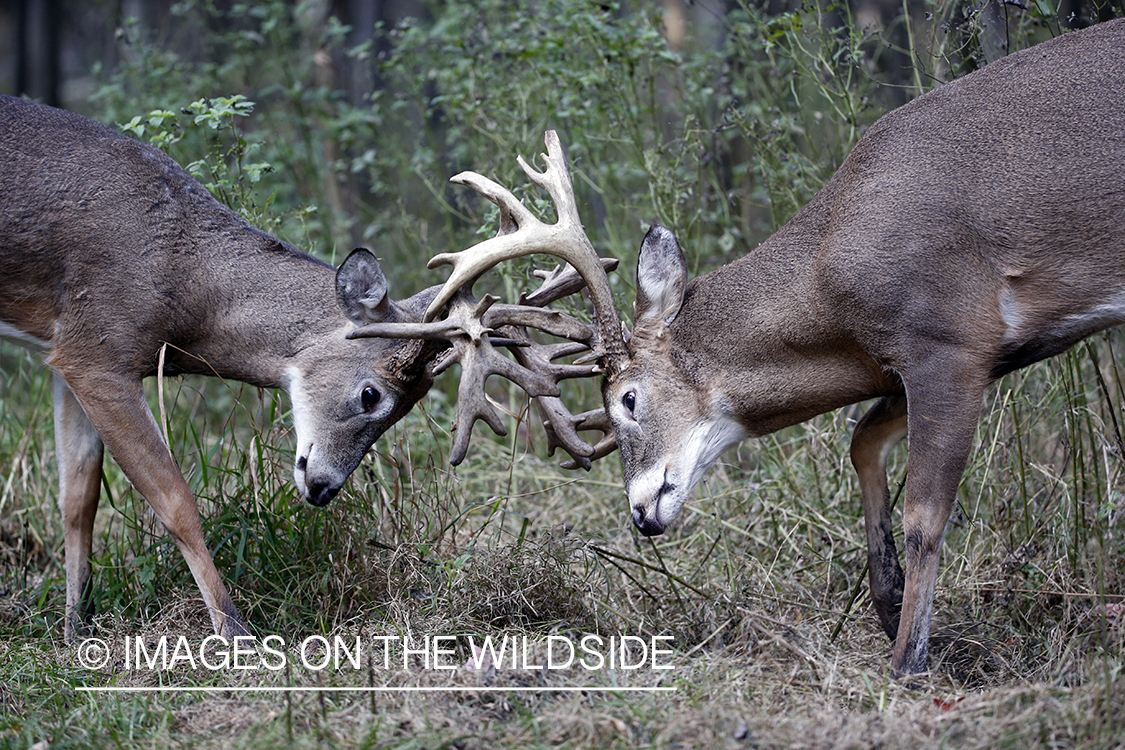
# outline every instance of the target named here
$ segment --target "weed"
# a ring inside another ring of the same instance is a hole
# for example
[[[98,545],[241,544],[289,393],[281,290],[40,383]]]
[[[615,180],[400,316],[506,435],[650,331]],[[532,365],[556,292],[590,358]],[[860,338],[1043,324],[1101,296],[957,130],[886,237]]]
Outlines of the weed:
[[[203,379],[167,380],[148,395],[204,514],[208,546],[255,633],[280,635],[290,647],[308,636],[417,637],[438,634],[527,638],[532,659],[543,655],[548,637],[671,636],[676,653],[673,671],[470,670],[461,639],[454,670],[284,670],[274,673],[80,669],[59,638],[63,584],[48,376],[33,356],[0,342],[0,707],[0,747],[210,746],[831,747],[1113,747],[1124,729],[1121,675],[1125,618],[1121,333],[1113,332],[1003,380],[990,390],[946,547],[935,610],[934,674],[915,688],[889,680],[889,650],[865,591],[866,544],[847,439],[857,411],[836,412],[739,447],[709,474],[675,528],[658,540],[641,539],[628,524],[619,465],[612,458],[577,476],[541,457],[525,401],[506,388],[492,393],[512,413],[508,439],[481,439],[456,471],[447,467],[452,376],[383,439],[327,509],[306,508],[292,494],[288,403],[275,393]],[[492,220],[488,207],[444,182],[465,167],[519,185],[513,155],[535,153],[545,127],[559,128],[567,144],[584,217],[598,249],[633,265],[641,225],[656,219],[676,226],[697,270],[708,270],[751,247],[809,200],[880,112],[985,60],[974,12],[954,3],[910,7],[878,32],[862,30],[846,8],[809,5],[769,13],[751,2],[688,19],[681,38],[658,6],[584,2],[451,2],[427,4],[428,15],[381,26],[359,46],[320,4],[176,5],[176,27],[165,37],[133,23],[123,26],[123,64],[102,74],[96,116],[161,145],[256,223],[329,260],[350,244],[375,244],[397,294],[435,282],[423,259],[470,243]],[[126,638],[209,634],[194,583],[174,546],[112,462],[108,461],[93,564],[98,633],[119,656]],[[463,693],[82,693],[76,686],[154,687],[163,681],[208,687],[467,688]],[[1005,4],[1012,47],[1033,43],[1058,27],[1041,9]],[[332,88],[328,68],[350,59],[369,84],[361,95]],[[526,284],[527,266],[492,280],[507,295]],[[892,492],[904,481],[905,450],[891,456]],[[537,686],[610,692],[484,692]],[[616,275],[619,297],[631,300],[630,280]],[[675,694],[624,692],[657,683]]]

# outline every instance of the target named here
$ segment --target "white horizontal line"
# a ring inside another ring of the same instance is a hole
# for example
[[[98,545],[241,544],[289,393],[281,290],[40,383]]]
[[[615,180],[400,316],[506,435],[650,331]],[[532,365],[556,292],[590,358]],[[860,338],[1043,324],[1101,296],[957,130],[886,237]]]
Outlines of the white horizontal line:
[[[572,687],[503,687],[439,686],[383,686],[379,687],[293,686],[233,686],[227,687],[205,686],[141,686],[137,687],[93,686],[76,686],[77,692],[114,692],[137,693],[186,692],[384,692],[392,693],[403,692],[534,692],[538,693],[555,692],[676,692],[678,687],[616,687],[594,686]]]

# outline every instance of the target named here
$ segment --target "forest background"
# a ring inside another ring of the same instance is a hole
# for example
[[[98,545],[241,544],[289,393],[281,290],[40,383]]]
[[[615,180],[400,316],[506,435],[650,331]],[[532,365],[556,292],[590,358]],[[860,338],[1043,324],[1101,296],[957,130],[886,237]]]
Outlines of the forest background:
[[[447,465],[456,377],[444,375],[428,398],[382,440],[330,508],[305,508],[292,494],[289,404],[283,395],[202,379],[169,380],[164,391],[171,445],[200,502],[215,560],[255,630],[296,643],[309,636],[524,636],[540,654],[548,636],[672,636],[676,655],[671,673],[433,670],[292,670],[275,675],[83,668],[60,642],[63,570],[48,376],[36,357],[5,343],[0,356],[0,747],[872,747],[1115,747],[1125,731],[1122,631],[1125,624],[1121,339],[1115,331],[1002,381],[990,391],[941,569],[930,677],[908,686],[888,678],[889,646],[867,601],[862,518],[846,445],[858,409],[837,412],[732,450],[710,474],[676,528],[656,541],[639,537],[629,520],[615,456],[576,474],[548,459],[520,391],[492,383],[491,396],[509,412],[509,438],[496,440],[479,428],[468,460],[454,471]],[[446,180],[469,168],[509,185],[544,217],[552,208],[522,177],[514,156],[540,153],[544,129],[558,129],[568,152],[584,221],[597,250],[623,260],[612,281],[626,313],[639,240],[652,220],[675,228],[697,274],[749,252],[817,192],[869,125],[888,110],[1008,52],[1125,12],[1121,4],[1018,2],[592,2],[588,0],[268,3],[23,0],[0,8],[0,90],[58,103],[165,149],[224,201],[269,232],[333,263],[361,244],[380,255],[396,298],[443,280],[424,261],[495,231],[495,211]],[[93,564],[99,635],[116,649],[130,637],[206,636],[206,615],[178,551],[109,461]],[[459,688],[434,693],[234,692],[244,687],[371,687]],[[530,285],[531,263],[516,263],[485,281],[508,298]],[[78,689],[93,684],[123,687],[195,686],[211,692],[91,694]],[[893,488],[903,481],[905,450],[890,461]],[[577,386],[575,398],[596,404],[596,386]],[[494,687],[571,690],[498,693]],[[654,685],[671,693],[628,692]]]

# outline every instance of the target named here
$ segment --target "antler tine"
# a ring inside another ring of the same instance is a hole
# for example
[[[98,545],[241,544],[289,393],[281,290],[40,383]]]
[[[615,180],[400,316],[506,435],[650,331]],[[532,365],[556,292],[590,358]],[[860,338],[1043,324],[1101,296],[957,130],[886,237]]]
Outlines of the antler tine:
[[[454,440],[450,456],[451,465],[459,465],[466,456],[474,423],[479,419],[485,422],[497,435],[506,436],[507,431],[498,413],[488,402],[484,388],[485,382],[492,372],[488,364],[488,352],[461,338],[455,346],[455,354],[450,356],[460,363],[462,368],[458,389],[458,404],[454,427]]]
[[[569,262],[585,282],[594,305],[597,326],[591,348],[596,358],[604,358],[607,371],[612,375],[624,360],[625,346],[620,330],[620,320],[605,269],[582,227],[563,149],[555,130],[544,134],[548,153],[543,156],[546,166],[542,172],[536,170],[519,156],[518,163],[532,181],[547,190],[556,206],[558,217],[556,224],[543,224],[509,190],[475,172],[464,172],[452,178],[453,182],[469,186],[497,204],[506,223],[501,233],[464,251],[440,254],[431,259],[428,267],[451,263],[454,268],[449,278],[424,315],[423,322],[433,321],[458,288],[470,283],[490,268],[501,262],[536,253],[549,254]]]
[[[586,286],[586,282],[568,262],[564,267],[557,267],[551,271],[535,271],[534,274],[544,279],[539,289],[529,294],[522,294],[519,300],[519,304],[543,307],[577,292]],[[606,273],[615,270],[619,264],[618,258],[600,258],[602,266]]]
[[[465,171],[450,178],[450,182],[471,187],[498,206],[501,213],[501,229],[496,235],[465,250],[435,255],[427,264],[428,269],[447,264],[453,265],[453,271],[424,314],[422,320],[428,322],[434,319],[459,288],[468,285],[483,273],[499,263],[539,251],[526,249],[526,236],[544,234],[548,226],[535,217],[510,191],[492,180],[474,172]]]
[[[488,339],[483,338],[476,342],[460,337],[454,344],[454,350],[446,361],[441,362],[443,370],[455,362],[461,364],[461,374],[458,389],[458,403],[454,426],[454,441],[449,462],[455,466],[460,464],[466,456],[473,426],[477,420],[484,421],[497,435],[506,436],[507,431],[500,416],[488,400],[485,390],[485,381],[492,375],[498,375],[514,382],[529,394],[546,395],[559,395],[555,379],[523,367],[497,352]]]
[[[547,447],[548,455],[554,455],[556,448],[561,448],[571,456],[571,460],[563,462],[562,467],[568,469],[581,468],[589,472],[593,461],[610,454],[616,449],[617,443],[607,416],[604,409],[585,412],[576,416],[571,414],[559,398],[548,396],[536,398],[543,417],[543,423],[547,437]],[[599,431],[603,434],[597,445],[591,446],[578,436],[577,431]]]
[[[591,325],[582,323],[574,318],[559,311],[519,305],[496,305],[481,319],[490,330],[504,325],[535,328],[545,333],[585,344],[587,348],[595,336],[595,328]]]
[[[382,338],[407,339],[446,340],[461,332],[459,323],[448,319],[427,323],[415,323],[387,322],[370,324],[356,328],[347,334],[348,339],[375,337]]]
[[[547,190],[555,204],[558,216],[558,224],[572,226],[581,230],[581,222],[569,172],[561,144],[556,131],[550,130],[545,132],[545,143],[549,152],[543,156],[546,165],[542,173],[532,167],[521,156],[517,156],[517,161],[523,170],[534,183]]]
[[[553,456],[556,449],[561,447],[571,458],[571,468],[581,467],[589,472],[591,465],[591,457],[596,448],[582,440],[578,435],[576,429],[577,420],[558,397],[545,396],[535,399],[540,411],[541,420],[546,434],[548,455]]]
[[[594,430],[602,433],[602,437],[594,447],[593,453],[587,457],[586,461],[593,462],[614,452],[617,448],[617,441],[607,414],[604,408],[585,412],[574,417],[573,430],[578,431],[587,431]],[[589,466],[572,455],[572,461],[563,462],[562,467],[568,469],[583,467],[589,470]]]
[[[561,467],[568,470],[582,468],[588,471],[594,461],[598,460],[614,452],[618,446],[615,435],[612,432],[605,435],[594,447],[594,451],[588,458],[575,458],[565,461],[560,464]]]
[[[442,339],[451,341],[458,336],[467,336],[475,341],[491,331],[484,322],[484,318],[499,299],[489,294],[479,301],[465,288],[455,290],[449,305],[450,314],[442,320],[418,323],[391,322],[375,323],[358,327],[347,334],[348,339],[372,337],[404,339],[411,338],[434,340]],[[578,321],[573,321],[573,326],[582,326]],[[502,304],[501,308],[513,306]],[[565,322],[557,325],[563,327]]]

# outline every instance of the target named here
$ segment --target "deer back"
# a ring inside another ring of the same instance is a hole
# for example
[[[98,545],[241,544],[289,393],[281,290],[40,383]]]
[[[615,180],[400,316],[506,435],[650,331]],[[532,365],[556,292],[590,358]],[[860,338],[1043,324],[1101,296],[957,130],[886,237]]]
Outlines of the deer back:
[[[81,116],[10,97],[0,97],[0,314],[0,334],[48,351],[48,362],[83,401],[83,381],[110,376],[136,380],[155,373],[162,349],[165,373],[189,372],[221,376],[259,386],[284,388],[292,395],[298,436],[297,483],[303,495],[321,504],[329,500],[384,429],[404,415],[432,384],[428,365],[437,350],[419,341],[351,340],[350,331],[378,320],[417,321],[437,289],[397,302],[387,297],[387,282],[374,256],[364,250],[336,269],[259,230],[222,204],[164,153]],[[90,390],[105,388],[91,381]]]
[[[901,375],[938,345],[959,347],[991,378],[1062,351],[1088,334],[1125,319],[1125,22],[1117,21],[1065,36],[1013,55],[933,91],[884,116],[868,130],[825,188],[767,242],[737,261],[685,284],[686,265],[671,233],[651,232],[642,246],[638,270],[638,300],[627,368],[604,384],[604,400],[618,440],[635,519],[650,519],[648,530],[658,534],[678,514],[692,486],[725,448],[748,435],[761,435],[855,401],[903,391]],[[644,301],[671,298],[654,318]]]

